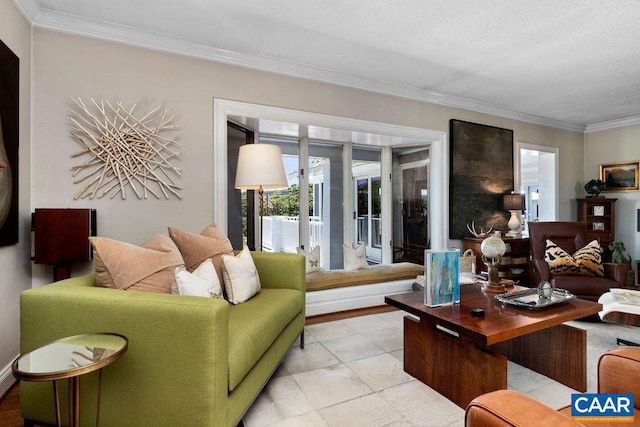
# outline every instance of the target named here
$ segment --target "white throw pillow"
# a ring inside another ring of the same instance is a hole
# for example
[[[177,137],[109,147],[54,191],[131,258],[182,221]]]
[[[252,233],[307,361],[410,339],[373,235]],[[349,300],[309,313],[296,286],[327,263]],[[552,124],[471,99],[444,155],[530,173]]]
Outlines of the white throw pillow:
[[[222,259],[224,283],[228,301],[233,304],[238,304],[248,300],[260,291],[261,287],[259,277],[249,249],[245,246],[241,252],[236,256],[228,255],[223,255]]]
[[[207,259],[191,273],[187,271],[185,267],[179,267],[175,269],[174,280],[172,288],[172,294],[208,297],[219,298],[223,298],[223,294],[220,282],[213,263],[211,259]]]
[[[369,268],[366,257],[366,247],[364,243],[360,243],[355,249],[344,244],[343,243],[344,264],[344,270],[357,270],[362,269]]]
[[[320,271],[324,270],[320,265],[320,246],[316,246],[312,251],[308,252],[301,248],[302,247],[297,247],[297,253],[305,256],[306,266],[306,273],[308,274],[312,272]]]

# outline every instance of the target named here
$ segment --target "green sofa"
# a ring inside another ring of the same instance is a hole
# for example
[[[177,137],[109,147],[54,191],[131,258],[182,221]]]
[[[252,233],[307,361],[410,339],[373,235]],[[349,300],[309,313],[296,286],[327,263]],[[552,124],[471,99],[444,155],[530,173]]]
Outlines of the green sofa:
[[[95,275],[73,278],[23,292],[21,296],[21,351],[25,352],[62,337],[91,332],[117,332],[129,338],[128,351],[123,357],[103,370],[101,391],[100,426],[232,426],[237,425],[299,335],[303,346],[305,314],[305,263],[303,255],[255,252],[253,256],[261,282],[261,291],[247,302],[234,306],[220,299],[127,291],[95,287]],[[55,423],[51,382],[36,383],[23,381],[20,386],[20,400],[22,415],[28,422]],[[81,425],[95,425],[97,373],[91,373],[81,377]],[[66,381],[59,381],[61,396],[66,396]],[[62,419],[66,422],[66,399],[62,399]]]

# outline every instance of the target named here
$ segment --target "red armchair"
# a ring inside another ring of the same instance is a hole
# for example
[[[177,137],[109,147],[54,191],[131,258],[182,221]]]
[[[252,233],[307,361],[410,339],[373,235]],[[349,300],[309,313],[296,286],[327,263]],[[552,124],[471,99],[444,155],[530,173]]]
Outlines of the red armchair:
[[[552,275],[548,265],[545,260],[546,240],[551,240],[571,255],[586,245],[590,242],[587,237],[586,224],[577,222],[528,222],[531,251],[534,267],[537,274],[536,278],[550,282],[554,286],[568,291],[580,298],[597,302],[600,296],[611,288],[617,288],[625,285],[629,266],[625,264],[604,263],[604,277],[596,277],[580,275]]]
[[[500,390],[484,394],[476,398],[467,406],[465,416],[465,427],[515,426],[550,426],[554,427],[590,425],[597,426],[610,425],[599,422],[581,424],[572,420],[571,415],[571,407],[565,407],[556,411],[540,402],[520,393],[510,390]],[[640,424],[640,347],[620,347],[602,354],[598,363],[598,393],[634,393],[634,425]],[[627,425],[618,423],[619,426]]]

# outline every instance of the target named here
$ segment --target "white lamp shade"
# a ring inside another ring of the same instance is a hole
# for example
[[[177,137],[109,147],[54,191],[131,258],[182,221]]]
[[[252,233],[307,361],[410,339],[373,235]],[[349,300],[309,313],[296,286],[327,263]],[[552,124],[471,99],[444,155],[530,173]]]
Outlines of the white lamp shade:
[[[240,189],[252,190],[265,189],[273,189],[286,188],[288,184],[284,168],[280,147],[270,144],[260,144],[247,144],[240,147],[235,182],[235,188]]]

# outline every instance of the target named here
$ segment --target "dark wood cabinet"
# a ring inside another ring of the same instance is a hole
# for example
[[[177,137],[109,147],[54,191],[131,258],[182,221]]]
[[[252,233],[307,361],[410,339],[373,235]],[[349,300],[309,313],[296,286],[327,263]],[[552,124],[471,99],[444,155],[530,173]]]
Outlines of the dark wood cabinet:
[[[615,240],[615,206],[617,199],[605,198],[583,198],[578,200],[578,221],[585,223],[587,230],[587,236],[589,240],[598,240],[603,250],[603,261],[611,261],[611,251],[608,246]]]
[[[514,238],[502,237],[507,249],[502,259],[501,265],[499,267],[499,274],[501,278],[510,279],[515,281],[522,286],[530,286],[530,249],[529,238]],[[487,269],[482,260],[481,245],[484,238],[470,238],[464,238],[464,250],[471,249],[474,253],[476,257],[476,272],[486,271]]]

